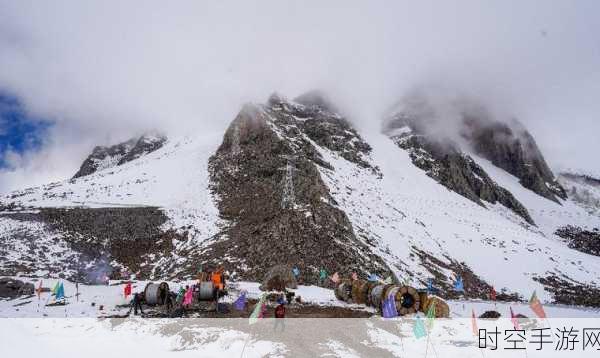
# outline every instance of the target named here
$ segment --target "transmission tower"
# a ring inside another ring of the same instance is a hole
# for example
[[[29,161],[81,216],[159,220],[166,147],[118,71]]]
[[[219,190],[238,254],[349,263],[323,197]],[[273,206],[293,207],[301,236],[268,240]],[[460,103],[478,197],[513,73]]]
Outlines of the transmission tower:
[[[294,169],[293,163],[294,157],[292,156],[283,156],[287,159],[287,163],[285,169],[285,175],[283,181],[283,193],[281,203],[281,208],[290,210],[295,208],[295,196],[293,179]]]

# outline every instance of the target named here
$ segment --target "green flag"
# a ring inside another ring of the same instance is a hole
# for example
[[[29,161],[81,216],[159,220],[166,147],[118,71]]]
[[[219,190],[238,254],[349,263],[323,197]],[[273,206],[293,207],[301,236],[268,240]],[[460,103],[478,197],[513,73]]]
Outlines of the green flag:
[[[266,296],[264,293],[260,298],[255,307],[249,319],[249,324],[251,325],[257,322],[259,318],[263,318],[263,312],[265,305]]]
[[[417,315],[413,328],[413,332],[416,338],[419,339],[428,335],[424,325],[423,321]]]
[[[59,282],[56,282],[56,283],[52,290],[52,294],[56,295],[57,291],[58,293],[59,286]]]
[[[426,315],[427,319],[427,326],[428,330],[431,330],[433,327],[435,316],[436,316],[435,311],[435,303],[433,302],[431,303]]]

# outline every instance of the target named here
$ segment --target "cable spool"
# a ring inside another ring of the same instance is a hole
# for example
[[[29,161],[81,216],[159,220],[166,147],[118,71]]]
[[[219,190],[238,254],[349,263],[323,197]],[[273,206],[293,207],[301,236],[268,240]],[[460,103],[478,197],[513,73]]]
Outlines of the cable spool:
[[[408,286],[402,286],[396,294],[397,310],[399,315],[403,316],[408,314],[412,314],[416,313],[419,309],[420,305],[420,297],[415,288]]]
[[[382,284],[378,284],[371,290],[370,295],[370,302],[372,307],[374,307],[379,310],[381,306],[383,299],[383,295],[385,291],[386,286]]]
[[[366,304],[368,300],[368,284],[370,284],[366,281],[360,280],[354,280],[352,283],[352,294],[353,302],[355,303],[362,304]]]
[[[435,305],[435,318],[449,318],[450,313],[448,304],[444,300],[439,297],[435,296],[429,296],[426,303],[425,307],[422,312],[426,312],[430,309],[431,305]]]

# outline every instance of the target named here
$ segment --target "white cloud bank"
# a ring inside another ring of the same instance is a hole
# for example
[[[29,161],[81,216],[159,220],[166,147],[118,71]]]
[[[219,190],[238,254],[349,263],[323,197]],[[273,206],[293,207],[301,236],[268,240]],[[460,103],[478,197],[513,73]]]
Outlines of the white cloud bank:
[[[598,138],[600,106],[600,2],[582,0],[570,2],[527,1],[396,2],[386,1],[306,1],[298,2],[266,1],[250,2],[216,1],[22,1],[0,0],[0,90],[17,96],[31,113],[57,121],[43,149],[14,160],[21,165],[12,173],[0,172],[0,191],[71,176],[93,145],[113,143],[150,128],[177,134],[225,127],[245,101],[264,101],[273,90],[292,97],[311,88],[325,88],[361,127],[379,128],[379,116],[407,89],[418,83],[441,83],[474,92],[514,113],[529,127],[552,165],[600,169],[594,154],[600,150]]]

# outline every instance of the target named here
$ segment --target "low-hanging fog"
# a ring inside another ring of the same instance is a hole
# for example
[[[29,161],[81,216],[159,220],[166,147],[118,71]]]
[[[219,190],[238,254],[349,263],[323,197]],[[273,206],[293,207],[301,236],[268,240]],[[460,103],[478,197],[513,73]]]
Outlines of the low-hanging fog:
[[[5,152],[12,166],[0,170],[0,192],[70,177],[94,145],[111,144],[147,130],[160,130],[172,135],[206,132],[221,133],[246,101],[263,102],[274,90],[290,98],[316,87],[325,91],[362,130],[378,130],[381,116],[407,91],[417,86],[442,88],[450,94],[461,93],[478,97],[492,109],[519,118],[532,133],[553,169],[571,167],[600,172],[600,162],[594,158],[600,150],[600,41],[600,2],[582,0],[567,2],[529,1],[392,2],[388,1],[266,1],[250,2],[216,1],[22,1],[0,0],[0,93],[16,97],[31,117],[47,119],[52,122],[41,147],[23,152]]]

